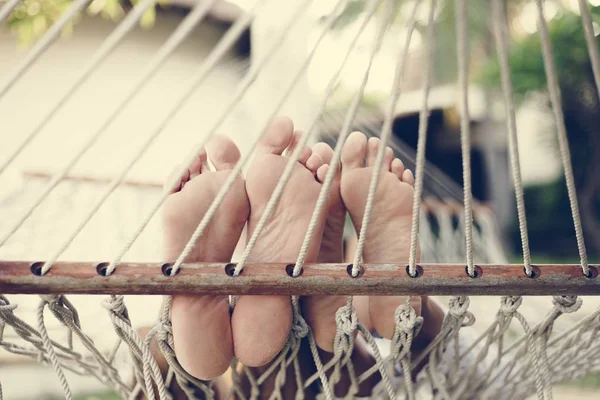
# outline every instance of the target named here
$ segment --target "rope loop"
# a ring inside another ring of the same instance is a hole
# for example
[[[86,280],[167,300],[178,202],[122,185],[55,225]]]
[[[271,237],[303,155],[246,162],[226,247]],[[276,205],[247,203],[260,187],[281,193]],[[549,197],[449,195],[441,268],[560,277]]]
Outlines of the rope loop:
[[[298,315],[295,322],[292,327],[293,332],[296,338],[301,339],[307,336],[309,331],[309,327],[304,318],[300,315]]]
[[[358,318],[356,312],[353,307],[347,305],[339,308],[336,312],[335,318],[337,329],[342,332],[349,336],[353,334],[356,330],[358,325]]]
[[[108,311],[117,315],[122,316],[126,314],[126,308],[122,296],[115,296],[102,300],[102,306]]]
[[[513,315],[518,309],[522,303],[522,296],[506,296],[501,298],[500,312],[507,316]]]
[[[463,318],[468,311],[469,305],[470,305],[470,301],[469,297],[465,296],[458,296],[456,297],[452,297],[449,301],[449,313],[453,316],[459,319]]]
[[[401,304],[395,311],[394,317],[396,325],[396,331],[408,335],[412,333],[415,337],[420,330],[423,324],[423,318],[417,315],[413,307],[408,304]]]
[[[582,304],[582,299],[577,296],[553,296],[553,304],[556,309],[563,313],[571,313],[575,312],[579,310]]]

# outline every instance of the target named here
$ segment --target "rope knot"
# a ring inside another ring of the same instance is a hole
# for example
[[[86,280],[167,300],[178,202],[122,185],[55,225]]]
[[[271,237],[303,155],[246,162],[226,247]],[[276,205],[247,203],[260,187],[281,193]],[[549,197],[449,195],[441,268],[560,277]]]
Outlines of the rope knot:
[[[395,311],[394,317],[396,324],[396,330],[403,333],[407,335],[411,333],[415,336],[420,330],[423,323],[423,318],[418,316],[417,315],[413,307],[407,304],[403,304],[398,307]]]
[[[59,296],[57,295],[40,295],[40,297],[45,303],[50,304],[54,303],[59,301]]]
[[[463,317],[468,310],[470,303],[469,297],[465,296],[459,296],[457,297],[452,297],[449,301],[449,307],[450,307],[449,311],[451,315],[459,319]]]
[[[553,304],[556,309],[563,313],[572,313],[578,311],[582,304],[581,298],[574,296],[553,296]]]
[[[294,331],[294,335],[299,339],[301,339],[307,336],[309,331],[309,329],[308,325],[305,320],[301,315],[298,315],[298,316],[295,323],[293,324],[292,329]]]
[[[500,310],[503,314],[507,315],[511,315],[515,313],[522,303],[522,296],[506,296],[501,298],[501,303]]]
[[[103,307],[110,312],[113,312],[119,315],[123,315],[126,311],[125,305],[122,296],[116,296],[114,297],[107,298],[102,301]]]
[[[337,329],[342,331],[349,336],[357,329],[358,323],[358,318],[356,313],[353,307],[347,306],[340,307],[337,311],[335,317]]]

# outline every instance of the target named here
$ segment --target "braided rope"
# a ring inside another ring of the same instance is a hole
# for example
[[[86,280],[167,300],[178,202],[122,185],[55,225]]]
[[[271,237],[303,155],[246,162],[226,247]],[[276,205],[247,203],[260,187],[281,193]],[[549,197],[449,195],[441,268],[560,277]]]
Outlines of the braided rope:
[[[575,232],[583,275],[588,276],[590,273],[580,216],[574,179],[571,162],[571,158],[566,129],[564,121],[559,83],[555,66],[553,62],[553,52],[548,29],[547,23],[544,17],[544,6],[542,0],[536,0],[538,26],[543,54],[544,67],[546,72],[547,86],[550,97],[560,150],[561,161],[562,161]]]

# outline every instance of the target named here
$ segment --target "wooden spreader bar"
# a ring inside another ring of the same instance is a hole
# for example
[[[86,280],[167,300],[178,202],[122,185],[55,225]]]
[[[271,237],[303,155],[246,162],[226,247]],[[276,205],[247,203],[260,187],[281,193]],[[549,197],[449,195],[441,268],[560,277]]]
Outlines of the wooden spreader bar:
[[[57,262],[45,276],[39,276],[43,262],[24,262],[0,261],[0,294],[148,294],[161,295],[184,294],[209,294],[334,295],[460,295],[600,295],[600,280],[597,266],[590,266],[589,277],[584,276],[579,265],[534,265],[534,277],[527,277],[523,265],[480,265],[476,266],[477,278],[470,277],[463,264],[421,264],[418,268],[418,276],[413,278],[408,275],[406,264],[364,264],[358,277],[354,278],[350,275],[351,267],[347,264],[307,264],[299,277],[290,277],[293,267],[282,263],[266,264],[246,264],[240,276],[232,277],[235,264],[213,263],[185,263],[175,276],[170,276],[170,264],[148,263],[124,263],[119,265],[111,276],[103,276],[107,263]]]

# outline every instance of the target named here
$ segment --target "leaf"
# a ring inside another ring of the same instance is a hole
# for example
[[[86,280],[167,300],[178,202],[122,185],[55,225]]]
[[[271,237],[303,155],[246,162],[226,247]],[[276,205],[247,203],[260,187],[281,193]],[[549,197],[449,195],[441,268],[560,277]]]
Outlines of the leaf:
[[[145,12],[140,20],[140,26],[147,29],[153,27],[155,23],[156,19],[156,10],[153,6]]]

